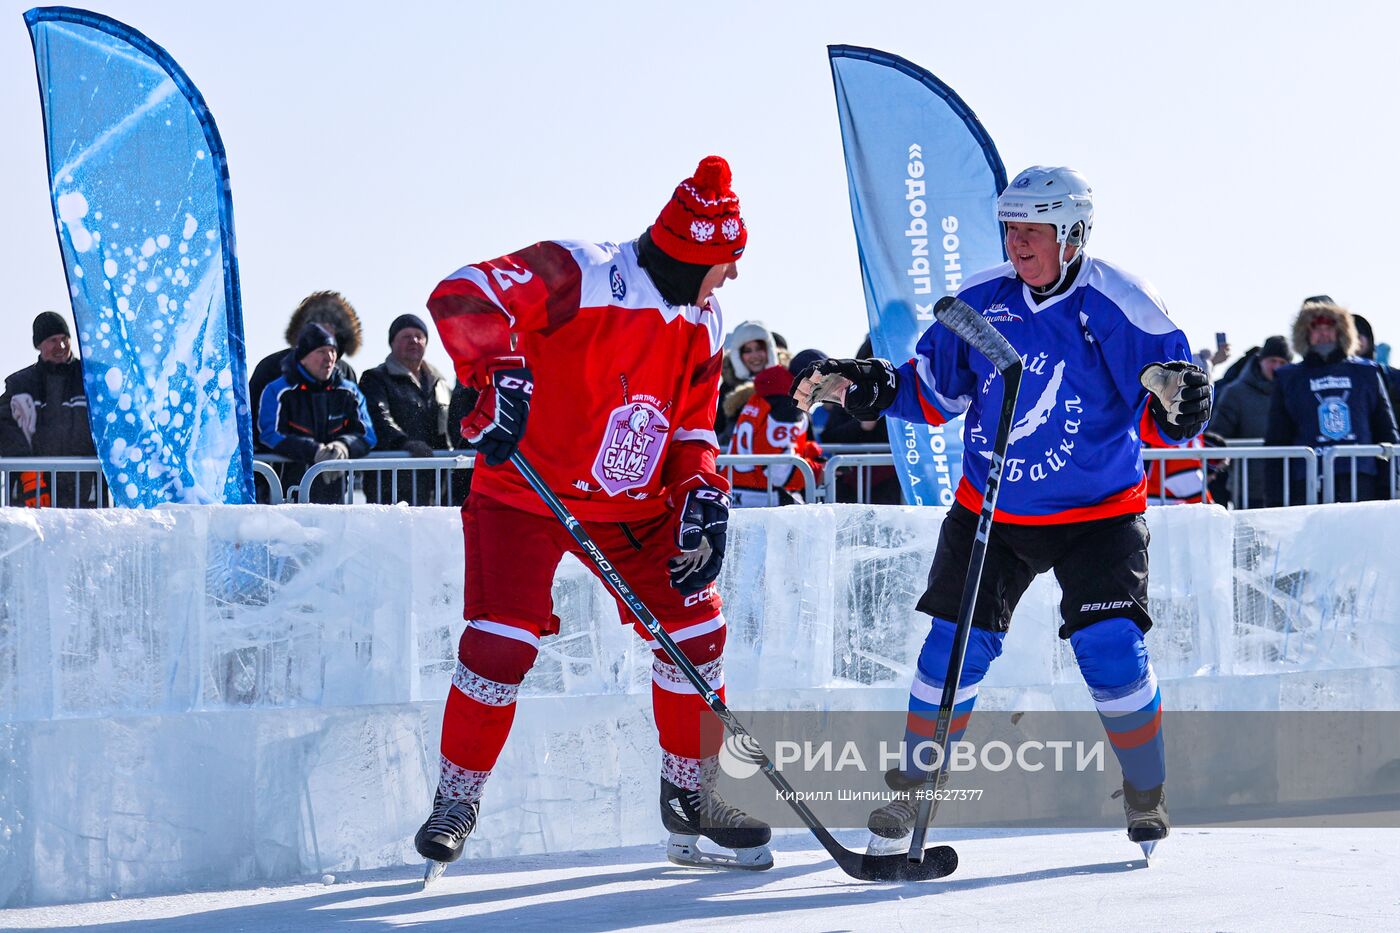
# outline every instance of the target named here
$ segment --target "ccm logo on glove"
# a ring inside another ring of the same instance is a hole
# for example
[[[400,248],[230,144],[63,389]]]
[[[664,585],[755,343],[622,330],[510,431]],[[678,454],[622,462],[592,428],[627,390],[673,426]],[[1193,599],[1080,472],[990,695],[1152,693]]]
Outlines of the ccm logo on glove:
[[[461,422],[461,433],[484,457],[488,465],[497,466],[509,460],[521,442],[526,428],[533,389],[533,376],[522,356],[495,357],[486,364],[486,385],[482,387],[474,408]]]
[[[685,596],[700,600],[718,578],[725,553],[730,496],[720,485],[726,482],[720,475],[697,475],[679,485],[672,493],[673,501],[680,503],[676,534],[676,545],[682,553],[671,559],[668,566],[671,585]]]

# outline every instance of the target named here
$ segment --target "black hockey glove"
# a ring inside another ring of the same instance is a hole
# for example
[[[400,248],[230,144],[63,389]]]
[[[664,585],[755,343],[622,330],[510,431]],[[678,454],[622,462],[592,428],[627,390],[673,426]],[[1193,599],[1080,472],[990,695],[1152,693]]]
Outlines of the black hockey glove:
[[[860,421],[875,421],[894,402],[898,389],[898,375],[892,364],[883,358],[861,359],[828,359],[811,364],[798,375],[790,394],[803,410],[810,411],[813,405],[830,397],[836,396],[844,389],[843,407],[854,418]],[[832,379],[837,380],[833,389]]]
[[[1139,381],[1149,392],[1149,405],[1153,418],[1163,433],[1174,440],[1183,440],[1197,435],[1210,419],[1212,403],[1212,388],[1209,377],[1202,369],[1188,362],[1172,362],[1149,364],[1140,372]]]
[[[525,431],[533,389],[532,373],[520,356],[503,356],[491,360],[487,368],[488,383],[481,391],[474,407],[461,421],[461,435],[484,456],[488,465],[496,466],[508,461],[522,440]]]
[[[730,498],[727,492],[702,476],[697,475],[677,489],[683,496],[677,528],[676,544],[683,553],[669,561],[670,584],[687,597],[703,591],[719,577],[726,546],[727,526]]]

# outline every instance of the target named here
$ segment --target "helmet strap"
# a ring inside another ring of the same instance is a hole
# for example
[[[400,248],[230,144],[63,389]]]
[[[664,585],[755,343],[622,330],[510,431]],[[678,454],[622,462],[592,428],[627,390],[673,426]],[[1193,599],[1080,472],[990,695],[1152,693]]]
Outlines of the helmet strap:
[[[1047,298],[1053,296],[1059,292],[1066,282],[1072,268],[1076,267],[1083,252],[1082,246],[1072,259],[1067,259],[1066,254],[1071,244],[1067,240],[1059,244],[1059,276],[1053,284],[1039,288],[1031,287],[1031,293],[1038,298]]]

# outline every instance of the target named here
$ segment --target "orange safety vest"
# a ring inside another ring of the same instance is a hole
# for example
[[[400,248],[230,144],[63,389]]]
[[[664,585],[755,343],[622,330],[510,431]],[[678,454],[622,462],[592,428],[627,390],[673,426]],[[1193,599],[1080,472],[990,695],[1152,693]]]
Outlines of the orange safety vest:
[[[1206,461],[1191,459],[1170,459],[1146,463],[1146,492],[1148,505],[1194,503],[1212,503],[1213,499],[1207,486]],[[1184,447],[1203,449],[1205,445],[1201,437],[1196,437]],[[1145,443],[1144,447],[1155,447],[1156,445]],[[1165,468],[1165,488],[1162,469]]]
[[[19,505],[23,507],[36,508],[52,506],[49,485],[41,472],[21,472],[20,476],[21,492]]]

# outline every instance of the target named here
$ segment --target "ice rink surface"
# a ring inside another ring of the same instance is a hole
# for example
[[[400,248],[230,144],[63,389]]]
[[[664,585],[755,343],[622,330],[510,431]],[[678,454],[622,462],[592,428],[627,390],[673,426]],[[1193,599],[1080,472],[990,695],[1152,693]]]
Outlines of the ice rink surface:
[[[0,929],[77,928],[100,931],[309,933],[324,930],[548,930],[552,931],[781,929],[786,933],[852,930],[970,930],[1011,928],[1041,931],[1265,930],[1278,931],[1392,930],[1400,919],[1400,830],[1230,828],[1178,831],[1162,844],[1148,867],[1121,831],[1021,834],[1010,832],[942,833],[938,840],[957,845],[962,867],[946,880],[912,884],[867,884],[845,877],[804,832],[784,835],[775,842],[777,867],[762,873],[686,869],[667,864],[660,844],[596,852],[461,862],[424,893],[418,868],[361,872],[315,883],[0,911]],[[846,833],[842,842],[863,845],[864,833]]]
[[[949,879],[912,888],[849,882],[803,834],[784,836],[775,871],[719,876],[675,868],[664,862],[655,798],[659,754],[650,709],[652,653],[617,619],[614,602],[576,560],[562,564],[552,597],[563,624],[530,674],[470,854],[426,895],[418,894],[411,843],[438,775],[439,726],[461,632],[461,519],[448,509],[229,506],[142,511],[0,510],[0,905],[0,929],[83,927],[114,930],[539,929],[887,930],[891,929],[1400,930],[1400,830],[1179,829],[1147,871],[1121,831],[1016,837],[937,828],[938,838],[959,844],[963,866]],[[1153,663],[1172,712],[1399,711],[1400,501],[1230,513],[1200,505],[1151,510]],[[727,598],[726,689],[736,711],[901,711],[928,622],[914,610],[937,538],[938,509],[817,506],[736,514],[721,584]],[[1193,749],[1169,784],[1184,828],[1191,800],[1208,807],[1400,794],[1395,729],[1371,729],[1362,716],[1305,769],[1286,767],[1296,733],[1283,715],[1222,756]],[[979,693],[980,711],[1071,711],[1092,708],[1072,653],[1057,636],[1059,593],[1048,575],[1035,582],[1018,608],[1016,632]]]

